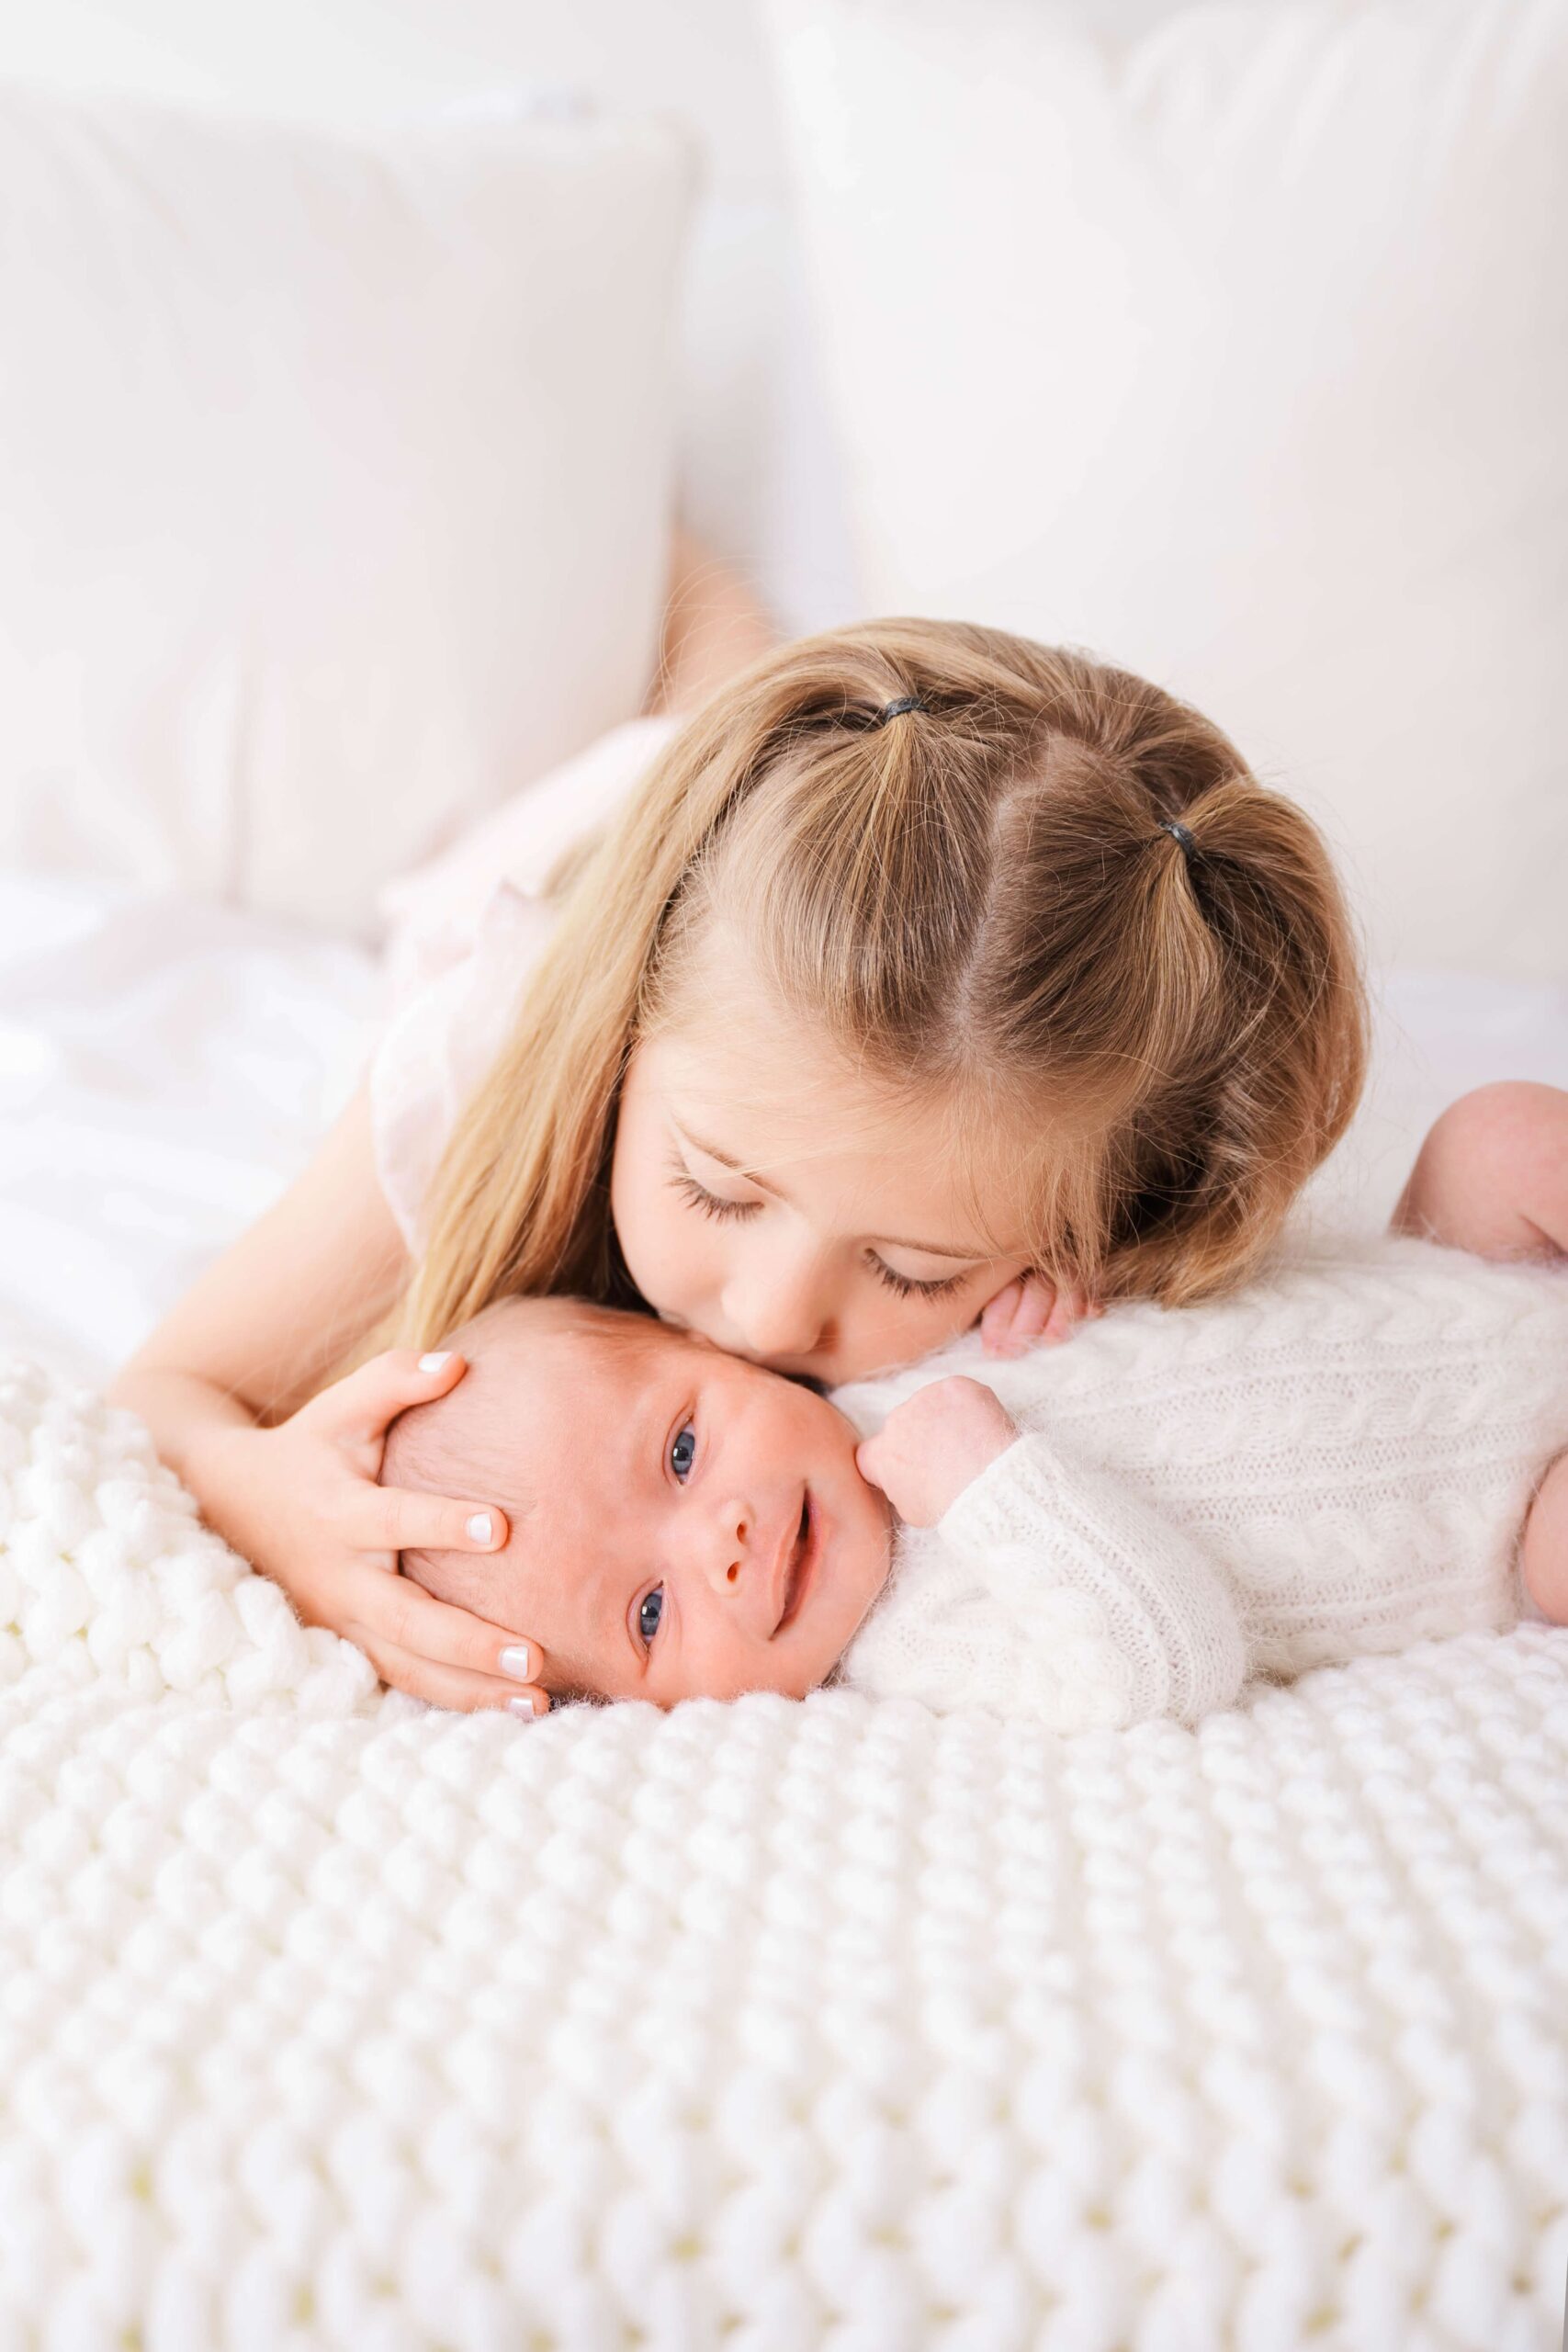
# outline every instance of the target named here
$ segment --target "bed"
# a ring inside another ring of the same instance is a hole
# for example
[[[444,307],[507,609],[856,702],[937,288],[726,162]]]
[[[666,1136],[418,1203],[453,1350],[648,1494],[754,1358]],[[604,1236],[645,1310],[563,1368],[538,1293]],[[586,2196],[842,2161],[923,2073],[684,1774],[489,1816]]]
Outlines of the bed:
[[[1027,1726],[851,1697],[570,1711],[525,1732],[502,1717],[447,1717],[378,1690],[356,1652],[297,1625],[281,1597],[209,1536],[134,1425],[59,1375],[12,1364],[0,1373],[0,1827],[7,1860],[0,1912],[0,2313],[17,2344],[249,2347],[695,2345],[1032,2347],[1540,2346],[1554,2340],[1564,2269],[1568,2081],[1560,2022],[1568,1988],[1568,1680],[1559,1635],[1537,1626],[1318,1673],[1202,1724],[1050,1741]]]
[[[1540,2352],[1561,2340],[1568,2256],[1568,1638],[1537,1625],[1315,1674],[1201,1724],[1050,1741],[1025,1726],[853,1699],[570,1711],[536,1725],[435,1715],[389,1694],[209,1535],[133,1427],[93,1392],[179,1289],[299,1168],[363,1069],[389,988],[365,909],[233,868],[223,889],[181,883],[166,825],[138,871],[7,854],[0,888],[0,2346],[62,2352]],[[780,243],[777,132],[759,110],[760,48],[724,50],[717,18],[657,68],[728,108],[717,189],[698,235],[699,315],[650,465],[686,459],[688,507],[797,628],[840,617],[856,594],[839,468],[872,425],[843,405],[848,364],[829,286],[820,328],[840,390],[836,435],[794,326],[783,337],[759,290],[797,282]],[[1427,1123],[1457,1091],[1503,1074],[1568,1084],[1568,984],[1520,913],[1513,944],[1378,962],[1375,1082],[1317,1204],[1381,1219]],[[479,12],[468,46],[433,27],[378,69],[400,98],[442,59],[447,96],[485,53]],[[770,14],[796,89],[827,54],[879,73],[876,48],[815,52],[783,0]],[[790,139],[807,174],[831,174],[796,101]],[[250,837],[224,808],[200,854],[240,855]],[[348,11],[337,18],[334,106],[354,78]],[[1547,872],[1554,801],[1517,862]],[[920,552],[891,532],[876,544],[886,579]],[[219,69],[194,51],[175,96],[201,95]],[[1435,821],[1411,788],[1405,825]]]

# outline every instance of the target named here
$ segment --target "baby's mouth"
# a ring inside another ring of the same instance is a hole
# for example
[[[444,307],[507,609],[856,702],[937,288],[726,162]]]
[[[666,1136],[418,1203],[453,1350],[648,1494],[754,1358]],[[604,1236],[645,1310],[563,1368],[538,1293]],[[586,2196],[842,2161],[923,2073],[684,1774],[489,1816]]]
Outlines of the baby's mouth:
[[[821,1548],[821,1532],[819,1517],[807,1487],[804,1495],[801,1513],[785,1584],[784,1605],[771,1639],[784,1632],[798,1615],[811,1584]]]

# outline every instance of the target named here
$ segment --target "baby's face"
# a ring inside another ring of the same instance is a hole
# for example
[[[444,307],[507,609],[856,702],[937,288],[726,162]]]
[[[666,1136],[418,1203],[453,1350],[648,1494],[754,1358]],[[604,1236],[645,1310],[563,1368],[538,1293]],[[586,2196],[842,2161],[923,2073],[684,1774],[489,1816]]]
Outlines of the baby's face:
[[[507,1620],[544,1647],[546,1683],[667,1704],[699,1694],[726,1700],[757,1689],[802,1697],[829,1673],[883,1585],[890,1564],[891,1528],[886,1501],[856,1470],[854,1429],[816,1393],[649,1320],[628,1338],[581,1327],[542,1333],[509,1362],[506,1446],[531,1509],[516,1513],[503,1562]]]

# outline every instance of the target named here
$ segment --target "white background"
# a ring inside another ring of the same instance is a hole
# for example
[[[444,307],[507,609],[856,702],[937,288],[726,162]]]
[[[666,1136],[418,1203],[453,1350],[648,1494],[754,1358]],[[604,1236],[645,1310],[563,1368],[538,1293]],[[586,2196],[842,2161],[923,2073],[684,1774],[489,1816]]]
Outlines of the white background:
[[[544,82],[581,86],[615,109],[674,108],[701,130],[709,150],[714,194],[728,201],[778,197],[784,183],[783,151],[756,10],[750,0],[117,0],[95,6],[83,0],[5,0],[0,8],[0,69],[62,86],[107,88],[345,124],[384,119],[481,93]],[[1084,0],[1084,13],[1111,31],[1158,20],[1172,0]]]

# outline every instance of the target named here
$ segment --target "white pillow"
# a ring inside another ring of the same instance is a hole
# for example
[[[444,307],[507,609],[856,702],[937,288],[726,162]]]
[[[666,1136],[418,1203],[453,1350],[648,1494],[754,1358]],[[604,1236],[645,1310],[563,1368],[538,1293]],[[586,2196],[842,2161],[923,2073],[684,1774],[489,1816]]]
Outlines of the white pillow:
[[[1568,738],[1560,678],[1568,636],[1568,0],[1315,0],[1315,6],[1185,7],[1140,39],[1111,43],[1068,12],[1015,0],[773,0],[771,11],[849,477],[863,594],[873,607],[970,616],[1093,647],[1185,693],[1228,728],[1255,763],[1314,807],[1344,849],[1382,956],[1535,976],[1568,974]]]
[[[303,130],[6,90],[0,107],[0,859],[199,888],[321,923],[367,923],[378,887],[515,788],[637,709],[655,658],[668,556],[677,275],[694,176],[687,144],[670,125],[555,119],[438,124],[343,142]]]

